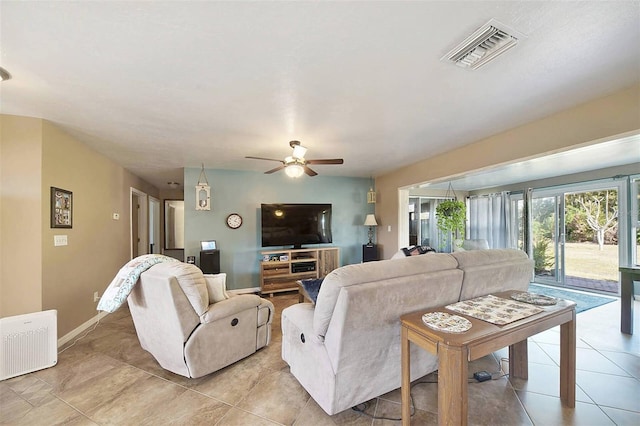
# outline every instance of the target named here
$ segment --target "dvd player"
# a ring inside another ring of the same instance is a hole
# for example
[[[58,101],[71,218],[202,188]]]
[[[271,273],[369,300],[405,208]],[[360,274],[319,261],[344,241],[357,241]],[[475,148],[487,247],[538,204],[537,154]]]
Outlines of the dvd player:
[[[316,267],[316,263],[314,262],[296,262],[291,264],[292,273],[308,272],[315,271]]]

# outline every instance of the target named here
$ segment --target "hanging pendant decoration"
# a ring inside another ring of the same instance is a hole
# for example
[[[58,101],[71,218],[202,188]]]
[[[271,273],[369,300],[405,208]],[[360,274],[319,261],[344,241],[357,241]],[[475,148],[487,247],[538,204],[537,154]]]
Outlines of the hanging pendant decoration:
[[[367,203],[370,204],[375,204],[376,202],[376,193],[374,189],[374,182],[372,177],[371,179],[371,184],[370,189],[367,194]]]
[[[443,238],[441,242],[441,248],[447,246],[448,243],[460,238],[464,239],[466,223],[466,205],[464,201],[457,200],[457,196],[450,182],[449,187],[445,196],[446,200],[439,203],[436,208],[437,227],[443,234]]]
[[[204,164],[202,164],[202,168],[195,190],[196,210],[211,210],[210,199],[210,187],[204,169]]]

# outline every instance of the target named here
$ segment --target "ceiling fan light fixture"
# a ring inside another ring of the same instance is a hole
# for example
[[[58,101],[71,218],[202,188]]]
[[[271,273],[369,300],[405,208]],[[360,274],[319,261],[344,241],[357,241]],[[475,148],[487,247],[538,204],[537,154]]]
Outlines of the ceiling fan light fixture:
[[[301,177],[304,173],[304,169],[302,165],[296,162],[292,162],[294,163],[288,164],[285,167],[285,172],[289,177],[293,178],[297,178]]]
[[[517,45],[518,41],[527,37],[523,34],[514,30],[492,18],[489,22],[480,28],[453,49],[443,56],[441,60],[452,62],[463,68],[477,69],[504,53],[508,50]]]
[[[344,160],[340,158],[328,159],[305,159],[304,156],[308,149],[302,146],[298,140],[293,140],[288,143],[292,149],[292,155],[288,156],[283,160],[262,157],[246,156],[245,158],[271,161],[275,161],[281,163],[281,165],[265,172],[265,174],[271,174],[280,171],[284,169],[285,173],[290,177],[297,178],[305,174],[311,177],[319,175],[319,174],[307,165],[319,164],[317,165],[332,165],[343,164]]]

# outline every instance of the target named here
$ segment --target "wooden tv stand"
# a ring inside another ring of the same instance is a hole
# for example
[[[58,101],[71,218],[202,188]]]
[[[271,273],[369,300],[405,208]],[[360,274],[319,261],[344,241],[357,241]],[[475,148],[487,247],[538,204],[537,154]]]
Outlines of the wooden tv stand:
[[[298,290],[297,280],[322,278],[335,269],[339,267],[339,247],[327,247],[325,248],[293,249],[261,251],[260,271],[261,275],[260,280],[261,294],[268,294],[272,296],[276,292],[294,291]]]

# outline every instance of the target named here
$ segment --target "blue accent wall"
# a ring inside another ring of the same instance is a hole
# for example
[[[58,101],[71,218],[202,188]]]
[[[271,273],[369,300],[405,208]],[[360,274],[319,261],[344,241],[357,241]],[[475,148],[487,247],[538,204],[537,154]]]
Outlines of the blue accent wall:
[[[199,266],[200,240],[216,240],[220,252],[221,272],[227,273],[227,289],[242,289],[259,287],[260,272],[259,267],[260,252],[264,250],[275,250],[283,247],[261,248],[260,207],[261,203],[332,203],[332,225],[333,243],[308,246],[303,247],[340,247],[340,265],[360,263],[362,259],[362,245],[368,241],[368,230],[363,224],[367,213],[374,213],[374,205],[366,203],[366,195],[371,184],[368,178],[333,177],[320,175],[313,177],[304,176],[297,179],[288,178],[283,171],[268,176],[263,173],[214,169],[204,169],[211,189],[211,211],[195,211],[195,189],[201,170],[197,168],[185,168],[184,174],[185,228],[185,256],[196,256],[196,262]],[[226,224],[226,217],[232,213],[239,213],[244,220],[240,229],[230,229]]]

